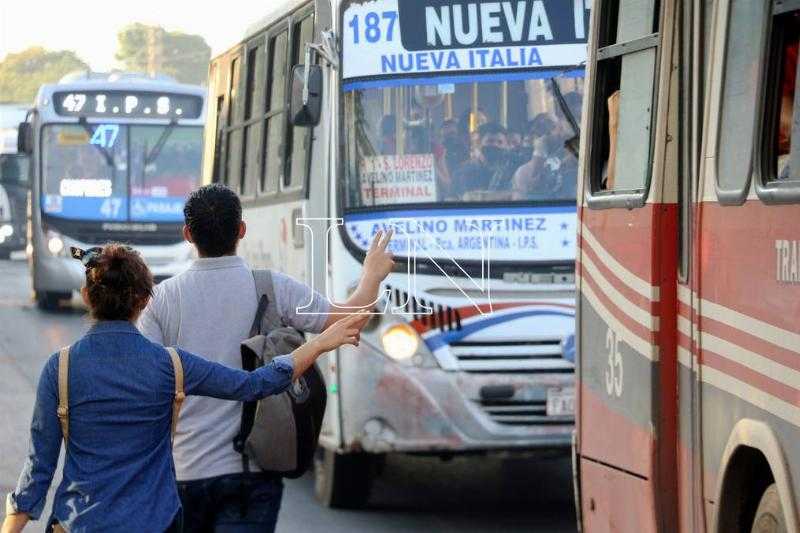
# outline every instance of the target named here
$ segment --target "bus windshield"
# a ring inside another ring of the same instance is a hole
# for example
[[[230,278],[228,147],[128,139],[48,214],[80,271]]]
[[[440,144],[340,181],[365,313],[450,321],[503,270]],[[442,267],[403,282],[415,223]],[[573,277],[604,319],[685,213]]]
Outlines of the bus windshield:
[[[358,208],[433,203],[440,207],[468,202],[575,202],[576,194],[578,132],[583,88],[582,73],[573,71],[567,75],[553,74],[532,79],[503,79],[502,75],[470,76],[464,81],[437,83],[429,78],[419,83],[406,79],[355,85],[345,93],[346,176],[346,208]]]
[[[201,170],[202,127],[104,124],[99,125],[63,124],[45,126],[43,130],[42,153],[42,210],[49,215],[78,220],[180,222],[182,218],[182,207],[186,196],[199,182]]]

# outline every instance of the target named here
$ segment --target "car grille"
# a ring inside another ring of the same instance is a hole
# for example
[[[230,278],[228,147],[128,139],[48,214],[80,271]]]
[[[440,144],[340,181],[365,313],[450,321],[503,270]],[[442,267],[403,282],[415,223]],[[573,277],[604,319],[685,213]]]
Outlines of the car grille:
[[[562,357],[561,338],[551,338],[550,339],[517,341],[489,341],[483,342],[467,341],[453,342],[450,346],[451,352],[457,362],[458,369],[468,372],[497,373],[574,373],[574,365]]]

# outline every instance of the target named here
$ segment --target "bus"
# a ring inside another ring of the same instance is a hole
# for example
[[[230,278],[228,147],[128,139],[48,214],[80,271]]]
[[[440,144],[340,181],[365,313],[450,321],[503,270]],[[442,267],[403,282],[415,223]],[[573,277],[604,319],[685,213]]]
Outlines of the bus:
[[[726,0],[710,2],[595,0],[590,34],[581,147],[578,253],[577,347],[578,405],[575,457],[579,521],[584,532],[800,532],[800,318],[800,147],[797,64],[800,15],[799,2]]]
[[[182,238],[183,205],[188,193],[200,185],[206,89],[180,84],[166,77],[151,78],[131,73],[79,73],[65,76],[58,83],[42,85],[27,120],[19,126],[19,145],[31,158],[31,209],[28,253],[36,302],[41,308],[56,308],[84,283],[83,267],[69,256],[70,246],[89,247],[111,241],[120,241],[136,247],[142,254],[158,282],[186,269],[192,258],[192,248]]]
[[[329,395],[315,467],[315,495],[325,506],[358,507],[368,501],[372,479],[388,453],[428,454],[445,457],[466,453],[510,453],[568,457],[574,426],[574,329],[577,154],[589,15],[589,2],[475,2],[371,0],[367,1],[277,1],[237,44],[211,61],[203,181],[223,183],[240,193],[248,232],[239,250],[252,267],[283,270],[342,302],[357,285],[365,253],[377,231],[392,228],[397,269],[387,279],[375,313],[362,334],[359,348],[345,347],[321,360]]]
[[[8,104],[0,104],[0,259],[9,259],[14,251],[24,250],[26,245],[26,220],[29,185],[28,177],[29,171],[29,163],[27,155],[17,152],[17,125],[25,116],[27,108]]]

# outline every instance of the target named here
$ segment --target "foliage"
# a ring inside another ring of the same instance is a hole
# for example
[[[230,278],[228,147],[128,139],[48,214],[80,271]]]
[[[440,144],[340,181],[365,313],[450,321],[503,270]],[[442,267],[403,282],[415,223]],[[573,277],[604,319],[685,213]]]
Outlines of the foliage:
[[[49,51],[39,46],[35,46],[18,53],[8,54],[0,64],[0,101],[7,102],[32,103],[41,84],[56,82],[67,73],[79,70],[88,70],[89,66],[72,51]]]
[[[118,35],[118,48],[115,57],[128,71],[150,73],[166,74],[184,83],[195,84],[206,84],[211,49],[202,36],[177,32],[169,32],[160,27],[134,23],[122,29]]]

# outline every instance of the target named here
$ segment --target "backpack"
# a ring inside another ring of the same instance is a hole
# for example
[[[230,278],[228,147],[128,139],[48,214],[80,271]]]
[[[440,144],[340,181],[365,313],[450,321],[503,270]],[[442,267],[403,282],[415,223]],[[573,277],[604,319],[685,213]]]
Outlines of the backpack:
[[[250,472],[249,461],[254,461],[262,471],[288,478],[298,478],[311,468],[321,429],[327,398],[326,386],[321,372],[315,363],[283,393],[267,397],[257,401],[243,403],[242,416],[239,432],[233,442],[234,449],[242,455],[243,472]],[[286,327],[277,312],[271,271],[257,269],[253,272],[258,298],[258,307],[248,339],[241,343],[242,368],[250,371],[267,364],[276,356],[291,353],[305,342],[303,333],[291,327]]]

